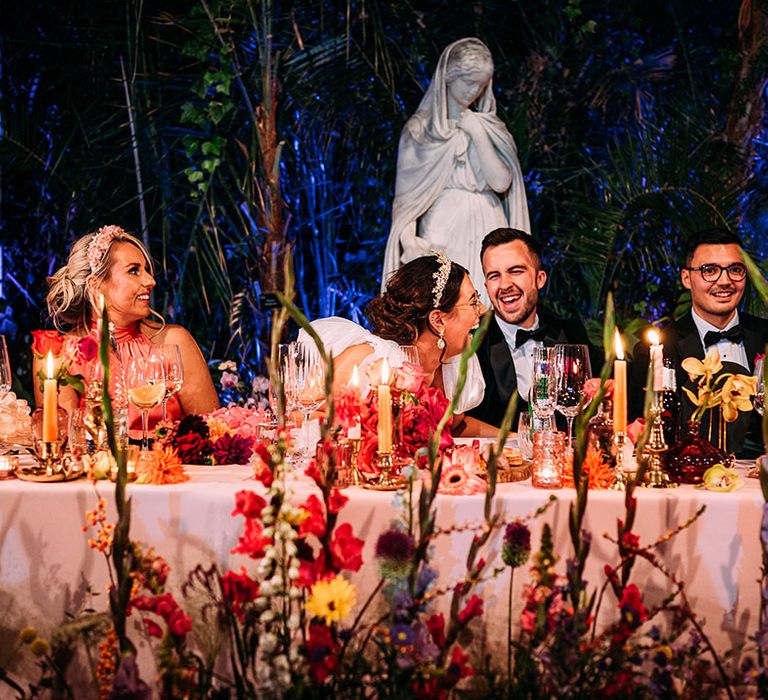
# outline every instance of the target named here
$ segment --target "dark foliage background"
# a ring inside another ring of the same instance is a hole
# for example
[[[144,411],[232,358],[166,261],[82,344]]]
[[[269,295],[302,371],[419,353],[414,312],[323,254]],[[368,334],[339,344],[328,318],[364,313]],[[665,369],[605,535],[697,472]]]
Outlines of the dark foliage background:
[[[471,34],[487,42],[496,60],[495,87],[501,114],[516,137],[526,179],[534,233],[546,244],[550,277],[546,298],[556,310],[596,321],[608,290],[615,291],[620,323],[633,330],[632,318],[659,318],[686,305],[676,281],[679,249],[686,234],[705,225],[727,225],[740,231],[760,260],[768,253],[765,142],[766,2],[523,0],[516,2],[258,2],[254,0],[139,1],[135,0],[29,0],[0,5],[0,240],[2,244],[2,328],[12,340],[13,365],[25,389],[31,388],[26,351],[29,331],[44,324],[45,277],[63,262],[72,240],[102,224],[116,223],[146,236],[159,267],[155,306],[169,320],[190,327],[209,358],[231,357],[257,370],[270,321],[261,296],[279,281],[279,263],[286,243],[293,245],[300,305],[312,316],[339,314],[360,320],[366,302],[378,287],[382,252],[388,230],[399,131],[420,100],[444,45]]]

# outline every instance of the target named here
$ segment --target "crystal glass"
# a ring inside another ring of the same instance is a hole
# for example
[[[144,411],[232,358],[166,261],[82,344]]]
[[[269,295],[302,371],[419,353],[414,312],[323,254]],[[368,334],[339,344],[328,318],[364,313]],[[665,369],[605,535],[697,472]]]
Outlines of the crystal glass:
[[[157,347],[158,351],[163,358],[165,374],[165,393],[162,402],[162,420],[166,421],[166,404],[168,400],[180,391],[183,385],[184,377],[184,372],[181,352],[180,347],[176,344],[164,344]]]
[[[533,416],[529,411],[522,411],[519,415],[519,420],[517,430],[517,446],[525,460],[530,460],[532,456]]]
[[[764,402],[765,386],[763,373],[764,367],[764,358],[758,358],[755,362],[753,374],[757,379],[756,386],[756,391],[753,400],[754,409],[762,416],[764,411]]]
[[[6,340],[4,335],[0,335],[0,393],[4,394],[10,390],[12,385],[12,379],[11,370]]]
[[[413,345],[399,345],[399,351],[403,359],[399,359],[398,363],[394,365],[396,367],[401,366],[403,362],[408,362],[415,365],[420,365],[420,361],[417,347]]]
[[[129,360],[126,372],[126,383],[129,401],[140,410],[142,419],[142,450],[149,450],[148,429],[148,415],[150,410],[162,403],[166,392],[164,358],[156,349],[152,349],[148,355],[140,357],[134,357]]]
[[[568,448],[572,447],[572,430],[574,418],[578,413],[584,385],[591,376],[591,369],[587,345],[565,344],[555,345],[554,367],[556,383],[556,409],[566,417],[568,425]]]
[[[529,399],[534,413],[539,422],[546,422],[553,416],[556,405],[555,354],[554,348],[540,347],[535,347],[533,353],[532,382]]]
[[[314,343],[296,342],[295,347],[295,391],[298,407],[304,417],[304,428],[305,443],[308,449],[309,431],[308,424],[312,413],[319,409],[325,400],[324,382],[325,378],[325,369],[318,350]]]

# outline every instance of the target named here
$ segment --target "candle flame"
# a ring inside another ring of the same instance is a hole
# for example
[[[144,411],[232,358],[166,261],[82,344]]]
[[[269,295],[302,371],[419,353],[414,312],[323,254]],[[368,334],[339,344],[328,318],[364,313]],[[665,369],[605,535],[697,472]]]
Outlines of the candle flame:
[[[389,384],[390,372],[390,367],[385,357],[382,362],[381,371],[381,384]]]
[[[53,355],[50,350],[47,355],[46,361],[47,379],[54,379],[54,359]]]
[[[651,345],[655,346],[659,344],[660,340],[659,334],[656,330],[652,329],[647,332],[647,337],[651,344]]]
[[[614,347],[617,360],[624,360],[624,351],[622,338],[618,330],[619,329],[615,329],[614,338]]]
[[[351,377],[348,383],[349,388],[357,390],[360,385],[359,373],[359,369],[357,365],[354,365]]]
[[[105,305],[105,297],[103,293],[101,293],[99,299],[99,309],[102,314],[103,314],[104,309]]]

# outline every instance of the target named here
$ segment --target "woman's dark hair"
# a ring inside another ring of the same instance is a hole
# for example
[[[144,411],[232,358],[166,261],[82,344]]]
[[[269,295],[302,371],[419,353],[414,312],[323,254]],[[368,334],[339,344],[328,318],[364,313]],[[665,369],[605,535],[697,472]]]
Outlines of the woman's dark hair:
[[[370,302],[367,308],[367,315],[375,334],[382,338],[394,341],[401,345],[413,344],[420,333],[428,327],[428,315],[433,309],[433,291],[436,283],[433,275],[440,269],[440,260],[435,256],[424,256],[411,261],[400,268],[389,278],[384,293]],[[467,270],[456,262],[452,262],[450,273],[437,309],[444,312],[450,312],[458,301],[461,285]]]

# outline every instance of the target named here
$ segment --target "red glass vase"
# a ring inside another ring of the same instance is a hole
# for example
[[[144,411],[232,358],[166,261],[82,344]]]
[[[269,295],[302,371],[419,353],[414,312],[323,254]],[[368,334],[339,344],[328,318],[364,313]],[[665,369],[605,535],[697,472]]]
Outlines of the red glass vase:
[[[676,445],[670,447],[666,454],[665,463],[666,469],[671,479],[677,483],[700,484],[707,469],[716,464],[727,464],[727,454],[700,434],[700,421],[689,421],[687,431]]]

